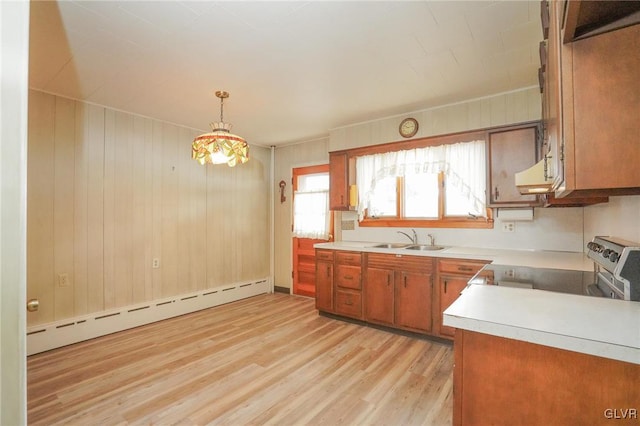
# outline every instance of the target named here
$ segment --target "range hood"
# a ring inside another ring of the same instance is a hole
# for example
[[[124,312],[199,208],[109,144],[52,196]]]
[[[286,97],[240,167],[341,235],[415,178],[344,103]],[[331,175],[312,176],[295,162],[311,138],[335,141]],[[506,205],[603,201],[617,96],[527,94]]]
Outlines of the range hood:
[[[547,177],[548,174],[545,170],[545,159],[543,159],[531,167],[521,172],[515,174],[515,183],[518,190],[522,195],[533,194],[540,194],[553,192],[553,177]]]

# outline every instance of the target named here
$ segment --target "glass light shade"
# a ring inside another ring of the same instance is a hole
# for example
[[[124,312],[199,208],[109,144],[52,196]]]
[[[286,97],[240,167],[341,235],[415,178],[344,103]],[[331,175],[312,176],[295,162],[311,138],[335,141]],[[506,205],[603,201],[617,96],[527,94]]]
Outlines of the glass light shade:
[[[228,164],[228,166],[233,167],[238,164],[246,163],[249,159],[249,150],[247,142],[241,137],[228,132],[232,126],[228,123],[219,122],[210,124],[213,131],[210,133],[203,134],[195,138],[192,145],[192,158],[196,160],[201,164]]]

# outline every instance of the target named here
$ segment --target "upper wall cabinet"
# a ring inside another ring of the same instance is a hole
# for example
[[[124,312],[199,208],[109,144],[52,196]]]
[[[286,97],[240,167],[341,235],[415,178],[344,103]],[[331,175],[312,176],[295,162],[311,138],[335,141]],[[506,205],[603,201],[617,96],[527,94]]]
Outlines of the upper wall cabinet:
[[[537,157],[536,146],[538,135],[538,125],[535,123],[524,126],[510,128],[503,130],[489,132],[487,148],[489,162],[488,185],[488,207],[524,207],[540,205],[537,195],[521,195],[515,184],[515,173],[529,168],[535,164]]]
[[[610,10],[603,2],[587,6],[587,2],[552,2],[541,4],[549,10],[549,29],[546,50],[548,55],[544,63],[543,106],[544,140],[543,151],[551,160],[555,179],[556,197],[577,197],[640,194],[640,150],[637,137],[640,132],[638,109],[640,105],[640,81],[637,77],[640,61],[638,46],[640,42],[640,25],[622,26],[617,18],[607,18],[617,25],[614,30],[592,32],[589,28],[606,28],[603,17],[588,10]],[[624,12],[630,16],[637,16],[637,12]],[[576,31],[581,32],[580,39],[576,39]]]
[[[330,153],[330,189],[329,194],[330,210],[349,210],[349,193],[348,170],[348,156],[346,152],[337,152],[335,153]]]
[[[569,42],[601,34],[640,23],[640,2],[625,0],[620,1],[612,0],[600,0],[580,1],[575,0],[567,2],[566,9],[563,42]]]

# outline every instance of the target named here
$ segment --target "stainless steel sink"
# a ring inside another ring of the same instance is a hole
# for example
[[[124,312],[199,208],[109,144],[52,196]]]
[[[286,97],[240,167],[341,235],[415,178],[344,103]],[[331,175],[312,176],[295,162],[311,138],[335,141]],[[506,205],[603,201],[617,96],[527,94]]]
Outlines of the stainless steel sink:
[[[403,248],[410,250],[431,251],[435,251],[444,249],[444,247],[443,246],[431,245],[411,245]]]
[[[409,244],[403,243],[381,243],[383,244],[378,244],[371,247],[378,248],[397,249],[402,248],[406,248],[410,245]]]

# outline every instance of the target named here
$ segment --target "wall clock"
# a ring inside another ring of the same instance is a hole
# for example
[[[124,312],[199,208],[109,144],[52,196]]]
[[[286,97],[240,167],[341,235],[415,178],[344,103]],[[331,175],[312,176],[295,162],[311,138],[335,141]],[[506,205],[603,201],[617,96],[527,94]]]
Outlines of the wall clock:
[[[418,121],[413,118],[406,118],[402,120],[399,126],[399,132],[402,137],[406,138],[410,138],[414,136],[417,132],[419,127]]]

